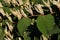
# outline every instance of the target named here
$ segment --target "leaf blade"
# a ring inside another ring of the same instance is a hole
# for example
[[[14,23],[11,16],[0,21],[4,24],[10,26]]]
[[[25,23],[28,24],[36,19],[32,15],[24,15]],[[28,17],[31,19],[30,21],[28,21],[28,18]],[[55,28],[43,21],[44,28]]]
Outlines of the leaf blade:
[[[31,19],[27,18],[23,18],[18,22],[17,27],[20,33],[20,35],[23,35],[25,30],[26,30],[26,29],[31,23]]]

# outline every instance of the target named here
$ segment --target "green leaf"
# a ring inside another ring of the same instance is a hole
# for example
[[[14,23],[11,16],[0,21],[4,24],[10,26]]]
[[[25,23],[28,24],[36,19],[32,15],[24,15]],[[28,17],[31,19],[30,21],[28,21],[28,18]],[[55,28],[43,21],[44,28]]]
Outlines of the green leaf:
[[[44,16],[39,16],[37,19],[37,26],[40,31],[46,36],[47,36],[51,33],[50,32],[54,26],[54,19],[52,15],[49,14]]]
[[[6,24],[5,20],[2,22],[2,26],[5,26]]]
[[[11,4],[5,3],[3,0],[2,5],[5,7],[11,7]]]
[[[11,13],[10,9],[7,7],[3,7],[4,11],[8,13],[9,15]]]
[[[4,32],[1,26],[0,29],[0,40],[3,40],[4,36]]]
[[[54,17],[53,16],[49,14],[49,15],[46,16],[46,21],[48,30],[52,29],[54,26],[54,22],[55,24],[54,19]]]
[[[24,32],[24,40],[31,40],[27,32]]]
[[[23,18],[19,21],[18,22],[17,27],[19,31],[21,36],[25,33],[24,32],[26,29],[31,23],[31,19],[27,18]]]
[[[43,4],[42,0],[37,0],[35,1],[39,4]]]
[[[26,11],[26,9],[23,9],[23,11],[27,14],[25,15],[29,15],[29,13],[30,12]]]
[[[41,38],[37,37],[34,37],[34,40],[39,40]]]
[[[50,33],[53,34],[59,34],[60,33],[60,29],[56,24],[51,31]]]
[[[58,40],[60,40],[60,34],[58,34]]]
[[[20,6],[16,6],[18,7],[11,7],[14,8],[17,10],[18,10],[22,7]]]
[[[3,0],[0,0],[0,2],[3,2]]]
[[[43,4],[42,0],[32,0],[30,1],[34,3],[32,4]]]

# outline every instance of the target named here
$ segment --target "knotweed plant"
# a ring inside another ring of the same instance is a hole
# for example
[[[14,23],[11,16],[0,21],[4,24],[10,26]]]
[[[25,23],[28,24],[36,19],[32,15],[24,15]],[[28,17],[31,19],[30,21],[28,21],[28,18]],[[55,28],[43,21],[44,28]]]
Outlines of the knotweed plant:
[[[49,40],[47,39],[51,40],[51,36],[54,34],[59,34],[60,36],[59,32],[60,34],[60,28],[59,30],[60,26],[60,22],[59,24],[60,18],[60,13],[59,15],[60,12],[60,0],[55,1],[57,0],[0,0],[0,40]],[[59,36],[58,35],[58,40],[60,40]],[[56,10],[59,10],[58,12],[54,11]],[[57,8],[59,9],[56,9]]]

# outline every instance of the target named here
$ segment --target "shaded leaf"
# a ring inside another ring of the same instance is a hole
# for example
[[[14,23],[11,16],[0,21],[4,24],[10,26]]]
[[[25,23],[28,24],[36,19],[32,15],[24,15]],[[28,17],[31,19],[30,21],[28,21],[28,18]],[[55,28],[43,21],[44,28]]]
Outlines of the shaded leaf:
[[[56,24],[52,29],[50,33],[53,34],[59,34],[60,33],[60,29]]]
[[[34,40],[39,40],[41,38],[37,37],[34,37]]]
[[[60,40],[60,34],[58,34],[58,40]]]
[[[4,20],[2,23],[2,26],[5,26],[6,24],[6,22]]]
[[[3,7],[3,10],[8,13],[10,14],[11,12],[9,8],[7,7]]]
[[[24,40],[31,40],[27,32],[24,32]]]
[[[43,4],[42,0],[31,0],[31,2],[33,2],[35,4]]]
[[[5,7],[10,7],[12,5],[7,3],[6,4],[3,0],[2,5]]]
[[[37,0],[35,1],[39,4],[43,4],[42,0]]]
[[[23,9],[27,16],[28,14],[29,16],[29,12],[27,11],[25,10],[27,9]]]
[[[0,0],[0,2],[3,2],[3,0]]]
[[[4,36],[4,32],[1,26],[0,29],[0,40],[3,40]]]

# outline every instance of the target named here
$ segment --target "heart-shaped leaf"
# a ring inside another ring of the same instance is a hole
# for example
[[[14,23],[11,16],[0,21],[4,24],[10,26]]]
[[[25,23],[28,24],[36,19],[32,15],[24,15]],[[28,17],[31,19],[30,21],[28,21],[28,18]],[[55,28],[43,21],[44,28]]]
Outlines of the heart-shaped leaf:
[[[52,15],[49,14],[44,16],[39,16],[37,19],[37,26],[40,31],[45,35],[47,36],[51,33],[50,32],[52,29],[54,25],[54,19]]]

